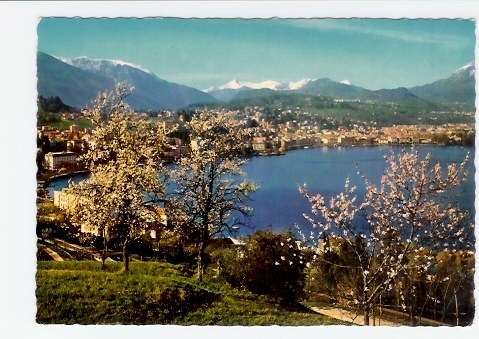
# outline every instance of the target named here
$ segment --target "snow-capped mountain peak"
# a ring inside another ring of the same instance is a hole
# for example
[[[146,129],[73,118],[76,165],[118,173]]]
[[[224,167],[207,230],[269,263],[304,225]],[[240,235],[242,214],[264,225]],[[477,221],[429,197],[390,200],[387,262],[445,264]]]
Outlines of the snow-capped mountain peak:
[[[53,55],[51,56],[58,60],[62,62],[67,64],[72,65],[72,63],[71,59],[63,58],[64,57],[53,56]],[[83,56],[80,56],[82,57],[78,57],[81,58],[87,58]]]
[[[313,80],[311,79],[302,79],[296,82],[290,82],[288,85],[289,89],[291,90],[295,90],[299,89],[307,84]]]
[[[146,73],[151,74],[152,74],[149,70],[139,65],[138,65],[131,63],[125,62],[121,60],[106,60],[118,65],[123,65],[128,66],[139,69],[140,70]]]
[[[242,87],[244,87],[244,85],[239,83],[236,79],[234,79],[224,85],[219,87],[219,89],[227,89],[225,88],[232,89],[238,89]]]
[[[63,62],[73,66],[78,66],[79,63],[89,63],[90,67],[94,69],[99,70],[102,64],[108,63],[114,65],[124,66],[128,66],[139,70],[148,74],[153,74],[149,70],[141,66],[131,63],[120,60],[98,59],[91,59],[85,56],[81,56],[76,58],[69,59],[53,56],[57,59]]]
[[[290,82],[282,83],[271,80],[268,80],[260,82],[248,82],[238,81],[234,79],[224,85],[216,87],[213,87],[203,90],[208,93],[219,90],[230,89],[238,89],[242,88],[247,89],[260,89],[283,90],[296,90],[302,87],[313,80],[310,79],[303,79],[296,82]]]
[[[475,61],[473,61],[469,63],[457,70],[454,74],[458,74],[463,72],[469,70],[469,76],[473,77],[475,74]]]

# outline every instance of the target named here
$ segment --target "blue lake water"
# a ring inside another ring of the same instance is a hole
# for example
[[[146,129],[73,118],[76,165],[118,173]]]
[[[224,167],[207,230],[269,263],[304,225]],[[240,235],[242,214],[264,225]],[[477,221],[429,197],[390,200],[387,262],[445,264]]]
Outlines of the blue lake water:
[[[400,148],[382,147],[364,147],[330,148],[326,147],[292,151],[283,156],[275,157],[258,157],[252,158],[245,168],[248,178],[254,180],[260,185],[260,189],[251,196],[253,200],[251,205],[254,209],[254,215],[251,221],[251,226],[262,229],[270,225],[276,230],[286,230],[292,228],[296,222],[304,230],[311,229],[308,221],[304,219],[303,213],[311,213],[311,204],[298,192],[298,186],[306,183],[310,194],[320,193],[328,198],[342,191],[346,180],[349,176],[350,186],[357,185],[356,194],[359,200],[366,192],[363,180],[358,173],[358,167],[369,180],[378,185],[386,164],[384,157],[392,151],[399,152]],[[444,164],[451,162],[461,162],[465,158],[467,151],[471,151],[471,159],[468,165],[469,171],[469,180],[460,189],[459,203],[463,209],[474,209],[474,149],[469,149],[458,147],[421,147],[418,151],[423,158],[428,152],[432,152],[432,163],[439,161]]]
[[[293,229],[296,223],[306,232],[311,228],[308,221],[304,219],[303,213],[309,213],[311,209],[309,202],[298,192],[298,186],[306,183],[310,194],[320,193],[328,198],[344,190],[345,179],[349,177],[351,185],[357,185],[356,194],[359,200],[365,194],[365,187],[361,177],[357,173],[359,168],[364,175],[375,184],[379,184],[380,178],[386,166],[384,156],[393,151],[397,153],[402,149],[398,147],[353,147],[331,148],[324,147],[297,150],[291,151],[282,156],[270,156],[252,157],[244,168],[247,178],[256,182],[259,188],[251,197],[250,205],[253,209],[253,215],[250,221],[250,228],[243,228],[239,233],[244,235],[252,233],[256,229],[263,229],[269,227],[276,231]],[[424,157],[428,153],[432,153],[432,164],[439,160],[442,165],[452,162],[462,162],[469,150],[471,158],[467,166],[469,173],[468,181],[458,189],[460,206],[464,209],[469,209],[474,213],[475,186],[474,181],[474,158],[475,152],[474,148],[460,147],[443,147],[423,146],[418,148],[420,157]],[[59,190],[67,185],[68,178],[58,178],[52,182],[49,191],[53,197],[53,190]],[[72,179],[77,182],[86,178],[88,174],[74,175]]]

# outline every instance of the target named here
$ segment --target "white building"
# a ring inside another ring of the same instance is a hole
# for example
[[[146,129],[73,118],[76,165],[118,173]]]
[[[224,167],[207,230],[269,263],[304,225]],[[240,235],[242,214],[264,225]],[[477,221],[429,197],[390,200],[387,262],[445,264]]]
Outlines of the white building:
[[[146,224],[143,233],[149,232],[151,238],[156,239],[158,234],[168,223],[168,217],[165,209],[160,207],[152,207],[154,208],[145,209],[145,212],[149,214],[151,221]],[[73,193],[68,193],[63,190],[61,191],[54,191],[54,205],[67,212],[72,212],[72,209],[75,208],[75,202],[82,197]],[[80,232],[85,233],[89,233],[96,236],[100,236],[102,235],[98,227],[83,222],[80,226]]]
[[[75,153],[71,152],[50,152],[45,155],[45,161],[47,166],[46,167],[52,170],[58,169],[62,167],[62,165],[67,164],[76,164],[77,160],[77,156]]]

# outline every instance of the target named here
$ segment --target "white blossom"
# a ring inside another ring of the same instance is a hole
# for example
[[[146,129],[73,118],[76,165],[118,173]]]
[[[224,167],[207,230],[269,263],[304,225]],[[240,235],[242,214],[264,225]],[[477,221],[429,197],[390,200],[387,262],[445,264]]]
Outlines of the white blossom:
[[[458,245],[466,249],[474,247],[474,242],[469,239],[467,232],[474,227],[474,222],[466,223],[469,216],[467,211],[461,211],[452,201],[446,201],[445,196],[466,180],[465,166],[470,155],[460,164],[447,164],[447,173],[443,173],[441,164],[437,162],[432,165],[430,153],[421,159],[417,151],[403,151],[396,155],[385,156],[387,165],[378,185],[371,182],[358,170],[358,174],[363,177],[366,188],[366,193],[361,204],[357,203],[350,185],[350,179],[346,179],[344,191],[328,198],[319,193],[314,195],[309,193],[305,185],[298,190],[311,203],[312,215],[305,217],[317,231],[320,239],[329,239],[330,244],[321,246],[324,255],[333,251],[333,240],[349,245],[363,270],[363,292],[353,296],[364,305],[370,305],[385,290],[395,288],[404,300],[402,280],[411,275],[424,275],[434,263],[434,256],[422,252],[439,248],[450,248],[455,251]],[[365,230],[358,225],[359,218]],[[429,276],[425,277],[428,282],[432,282]]]

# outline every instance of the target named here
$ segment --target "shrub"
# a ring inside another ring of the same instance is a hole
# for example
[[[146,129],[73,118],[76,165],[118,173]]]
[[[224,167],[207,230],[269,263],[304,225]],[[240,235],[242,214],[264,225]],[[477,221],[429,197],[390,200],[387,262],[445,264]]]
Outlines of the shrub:
[[[291,304],[302,296],[304,285],[304,274],[305,260],[296,237],[290,232],[278,234],[268,230],[256,232],[249,238],[244,247],[237,250],[225,250],[220,259],[220,275],[234,287],[243,287],[256,294],[267,295],[278,300],[283,304]]]

